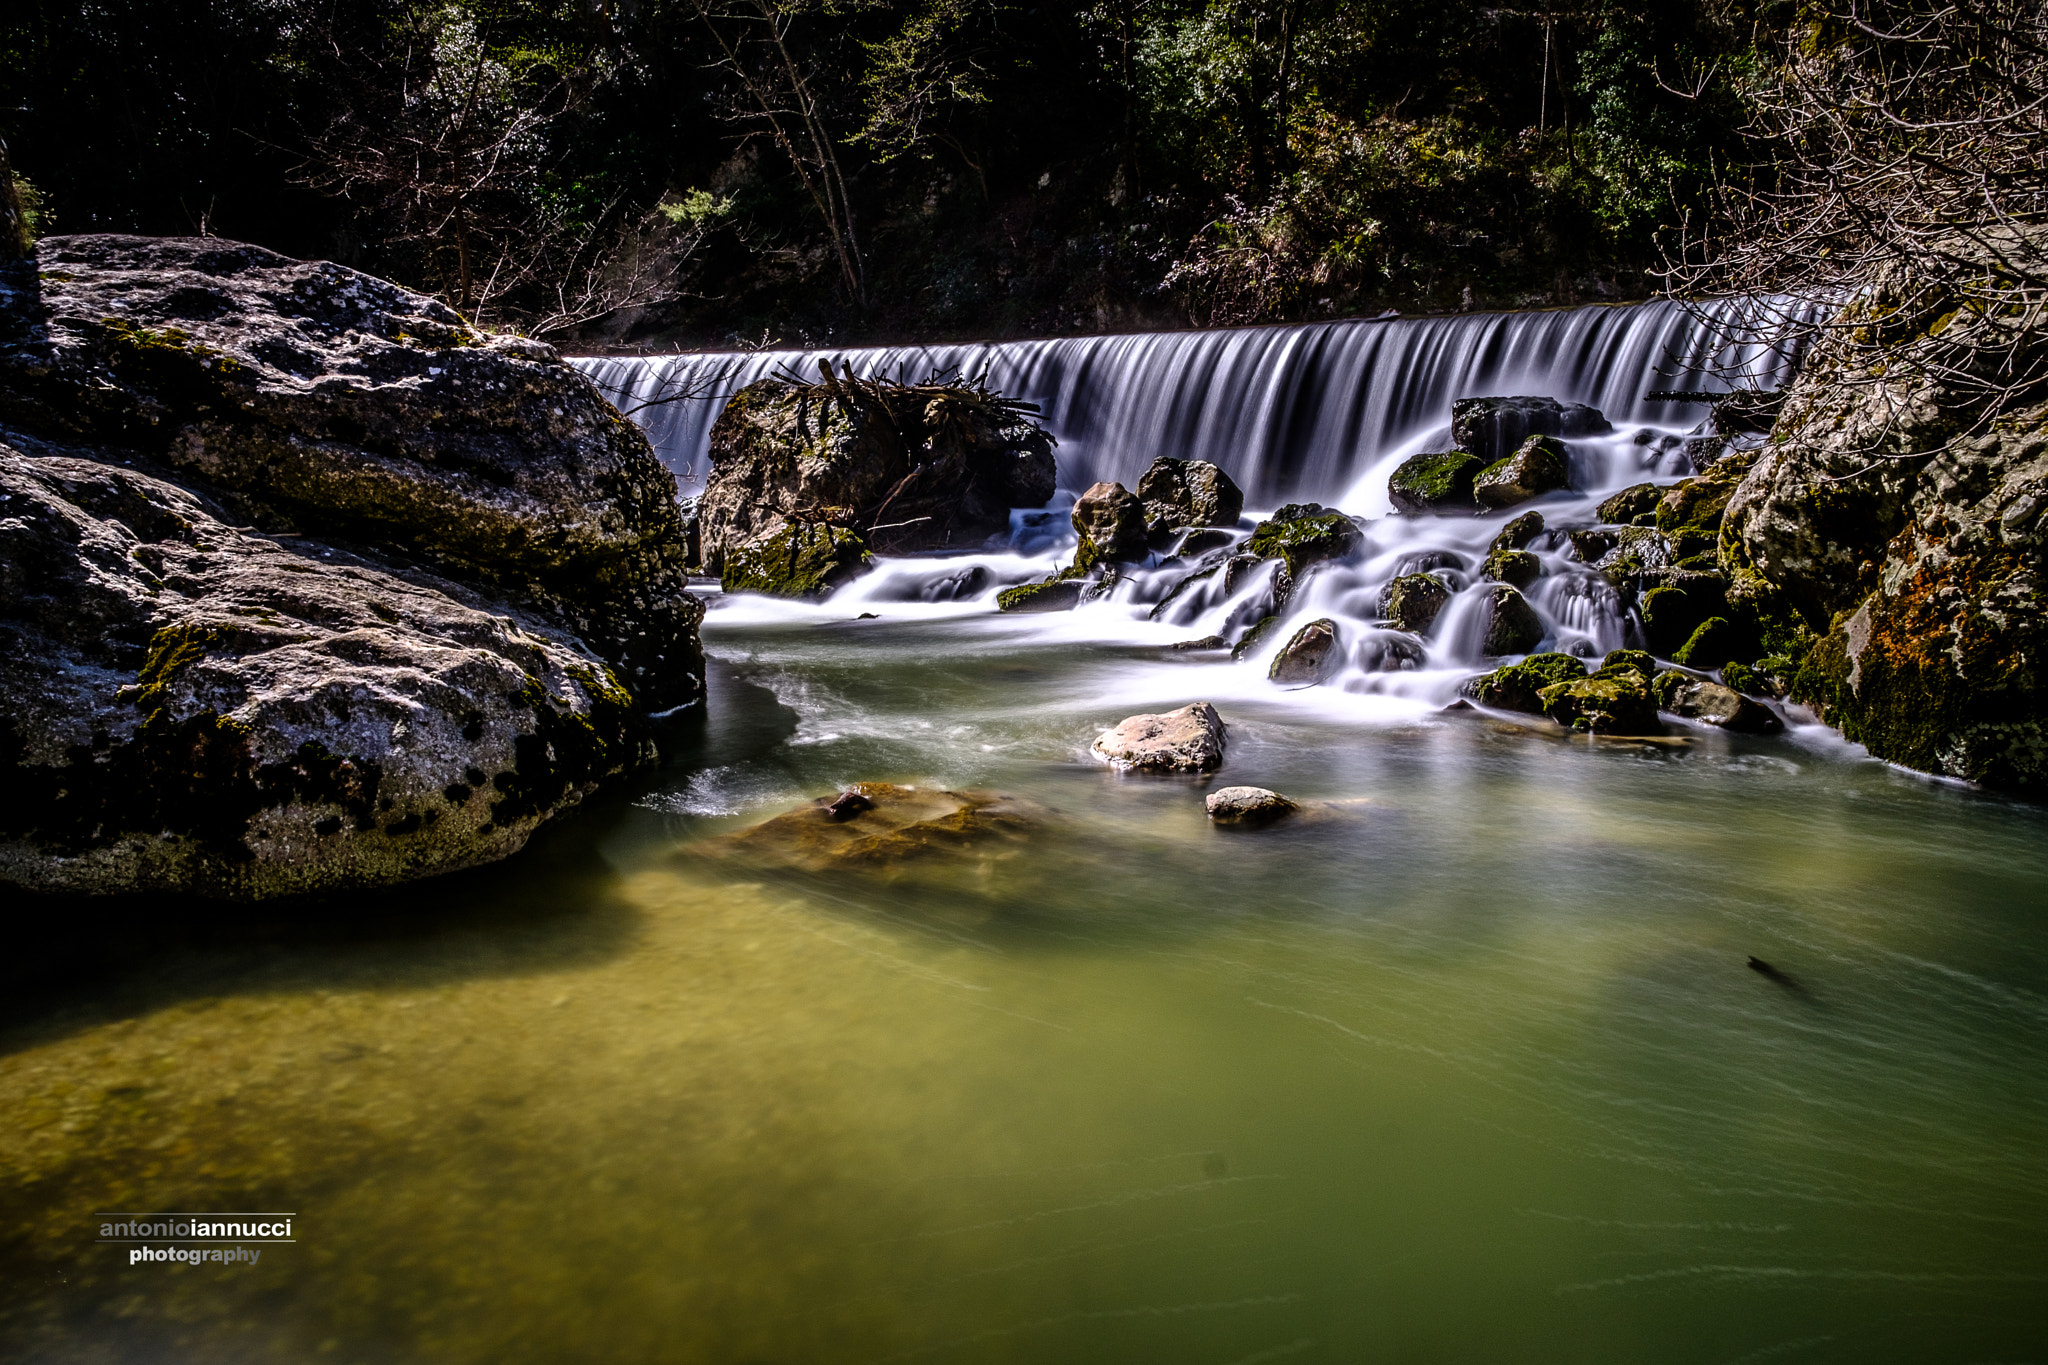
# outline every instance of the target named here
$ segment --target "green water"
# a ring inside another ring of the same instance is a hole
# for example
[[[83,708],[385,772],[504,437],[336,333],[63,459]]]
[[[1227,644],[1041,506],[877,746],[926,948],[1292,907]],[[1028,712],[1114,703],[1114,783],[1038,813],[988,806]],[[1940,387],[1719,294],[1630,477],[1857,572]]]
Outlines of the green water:
[[[718,625],[715,707],[692,762],[652,788],[556,829],[513,865],[406,892],[193,930],[172,910],[119,926],[47,925],[20,949],[1,1062],[0,1339],[9,1358],[52,1361],[681,1362],[2018,1361],[2048,1358],[2048,821],[2041,810],[1894,773],[1820,737],[1595,745],[1473,719],[1343,710],[1114,647],[1050,641],[971,619],[850,630],[804,622]],[[806,877],[718,855],[728,834],[856,779],[994,789],[1044,806],[1022,844],[930,867]],[[1123,715],[1206,696],[1232,724],[1225,778],[1336,804],[1309,820],[1246,834],[1207,827],[1196,781],[1120,778],[1084,758],[1088,738]],[[137,1265],[93,1238],[104,1210],[294,1210],[297,1239],[249,1267]],[[1797,985],[1745,968],[1754,953]]]

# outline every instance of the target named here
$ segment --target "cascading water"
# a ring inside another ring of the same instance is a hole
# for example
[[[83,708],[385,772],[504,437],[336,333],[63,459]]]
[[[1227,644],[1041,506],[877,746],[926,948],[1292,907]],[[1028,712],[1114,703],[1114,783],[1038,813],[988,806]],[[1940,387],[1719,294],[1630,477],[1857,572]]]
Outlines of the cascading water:
[[[1545,626],[1540,648],[1593,657],[1637,641],[1618,592],[1571,553],[1564,531],[1594,525],[1600,500],[1636,482],[1670,482],[1692,471],[1681,440],[1706,413],[1702,405],[1646,402],[1648,390],[1780,386],[1798,357],[1757,337],[1767,332],[1769,304],[1729,302],[1700,317],[1669,301],[1621,307],[949,346],[584,360],[579,363],[627,409],[687,388],[715,396],[639,407],[635,414],[687,489],[700,488],[709,429],[728,394],[786,367],[807,375],[826,357],[864,374],[919,379],[934,371],[987,372],[991,387],[1039,405],[1059,444],[1061,494],[1046,511],[1017,513],[1009,545],[973,555],[887,561],[822,604],[728,600],[724,619],[992,614],[1001,588],[1038,579],[1069,557],[1074,539],[1065,514],[1075,491],[1101,479],[1132,486],[1155,457],[1209,460],[1233,475],[1255,508],[1315,499],[1353,514],[1366,533],[1360,553],[1312,572],[1285,604],[1282,624],[1213,681],[1263,686],[1269,662],[1298,624],[1324,616],[1339,624],[1340,657],[1317,698],[1362,697],[1406,713],[1450,699],[1465,676],[1494,662],[1484,651],[1487,548],[1511,517],[1541,511],[1548,529],[1530,546],[1543,572],[1524,592]],[[1502,512],[1434,518],[1391,515],[1386,479],[1402,460],[1421,450],[1446,448],[1452,403],[1463,396],[1536,394],[1598,407],[1616,427],[1612,435],[1570,441],[1571,489]],[[1160,554],[1126,572],[1110,593],[1067,614],[990,619],[990,631],[1164,646],[1213,636],[1233,641],[1277,608],[1272,569],[1187,580],[1229,554],[1227,547],[1195,560]],[[1432,572],[1455,594],[1422,637],[1387,627],[1381,594],[1396,576]]]

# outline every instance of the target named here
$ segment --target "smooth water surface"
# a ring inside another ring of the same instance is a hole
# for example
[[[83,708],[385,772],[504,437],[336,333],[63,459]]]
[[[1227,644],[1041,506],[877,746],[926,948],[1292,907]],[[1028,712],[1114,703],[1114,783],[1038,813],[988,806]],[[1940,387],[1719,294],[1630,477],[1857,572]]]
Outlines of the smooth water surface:
[[[164,927],[147,950],[105,955],[86,930],[13,1008],[0,1065],[0,1168],[7,1172],[0,1336],[13,1358],[60,1361],[675,1362],[2012,1362],[2048,1357],[2048,832],[2042,811],[1896,773],[1811,730],[1766,740],[1689,731],[1665,743],[1594,742],[1387,696],[1289,692],[1158,649],[976,613],[763,612],[735,603],[708,618],[715,705],[695,757],[633,803],[586,813],[507,868],[199,936]],[[810,878],[731,857],[726,835],[856,780],[999,790],[1040,805],[1030,836],[975,856]],[[92,1237],[103,1210],[294,1209],[298,1240],[249,1267],[134,1266]],[[1087,758],[1088,740],[1124,715],[1209,696],[1230,722],[1228,761],[1216,780],[1121,777]],[[1263,784],[1325,807],[1261,832],[1210,828],[1200,795],[1222,781]]]

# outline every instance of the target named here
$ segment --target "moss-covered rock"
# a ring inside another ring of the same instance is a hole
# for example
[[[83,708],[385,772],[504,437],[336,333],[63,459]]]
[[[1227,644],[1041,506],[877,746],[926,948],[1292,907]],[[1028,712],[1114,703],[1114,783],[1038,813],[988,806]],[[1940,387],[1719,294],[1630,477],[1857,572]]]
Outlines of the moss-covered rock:
[[[1524,588],[1541,576],[1541,563],[1535,554],[1523,550],[1495,549],[1486,557],[1481,572],[1484,579],[1508,584],[1517,588]]]
[[[1483,705],[1500,709],[1532,713],[1542,713],[1541,691],[1545,688],[1582,679],[1588,675],[1583,660],[1562,653],[1549,652],[1531,656],[1516,664],[1503,666],[1468,683],[1467,694]]]
[[[1269,519],[1258,524],[1247,543],[1246,551],[1259,559],[1282,559],[1289,578],[1298,583],[1310,567],[1321,562],[1345,559],[1363,545],[1363,534],[1352,520],[1343,513],[1314,503],[1285,505]]]
[[[1686,642],[1671,654],[1673,661],[1688,668],[1703,669],[1718,668],[1738,655],[1744,643],[1739,630],[1727,618],[1715,616],[1704,620]]]
[[[1085,584],[1078,579],[1053,579],[1009,588],[997,593],[999,611],[1022,613],[1071,610],[1080,604]]]
[[[1663,657],[1670,657],[1687,642],[1707,618],[1727,615],[1726,582],[1716,574],[1689,574],[1684,578],[1659,584],[1642,593],[1637,603],[1647,642],[1652,652]]]
[[[1595,672],[1595,676],[1612,677],[1624,672],[1634,672],[1647,682],[1652,680],[1657,672],[1655,660],[1651,654],[1643,650],[1619,649],[1609,652]]]
[[[727,592],[748,592],[795,598],[819,598],[865,570],[871,557],[860,537],[850,530],[824,524],[792,522],[770,537],[726,549],[720,583]]]
[[[1545,531],[1545,522],[1541,513],[1533,510],[1512,518],[1496,536],[1489,546],[1490,552],[1496,554],[1507,551],[1523,550]]]
[[[1483,589],[1486,624],[1482,644],[1483,653],[1492,656],[1524,654],[1534,649],[1544,637],[1545,627],[1539,615],[1515,587],[1502,583]]]
[[[1452,594],[1450,590],[1441,580],[1430,574],[1409,574],[1394,579],[1383,591],[1378,605],[1380,616],[1399,628],[1417,634],[1426,634]]]
[[[1279,614],[1269,614],[1250,626],[1231,648],[1231,659],[1242,660],[1258,650],[1280,625],[1282,618]]]
[[[1654,525],[1658,507],[1665,490],[1659,485],[1647,482],[1633,485],[1611,496],[1599,504],[1595,512],[1603,523],[1615,525]]]
[[[1474,480],[1488,462],[1466,450],[1418,454],[1403,462],[1389,478],[1389,500],[1396,511],[1409,515],[1434,515],[1473,510],[1477,505],[1472,492]]]
[[[1497,509],[1515,505],[1567,486],[1569,481],[1567,454],[1562,443],[1553,437],[1537,435],[1530,437],[1510,455],[1480,471],[1473,481],[1473,496],[1484,507]]]
[[[1568,728],[1592,733],[1625,736],[1652,736],[1664,733],[1648,678],[1631,668],[1619,669],[1545,687],[1540,693],[1543,713]]]

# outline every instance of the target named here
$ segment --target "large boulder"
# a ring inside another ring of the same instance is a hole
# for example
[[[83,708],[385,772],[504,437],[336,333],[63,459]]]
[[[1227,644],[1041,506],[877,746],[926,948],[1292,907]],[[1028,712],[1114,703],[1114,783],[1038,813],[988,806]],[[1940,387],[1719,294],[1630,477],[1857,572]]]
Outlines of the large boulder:
[[[1484,590],[1485,629],[1481,651],[1490,656],[1525,654],[1534,649],[1544,637],[1546,629],[1536,610],[1516,588],[1506,583],[1497,583]]]
[[[166,481],[95,460],[29,457],[0,444],[0,882],[67,894],[178,892],[241,899],[401,881],[494,860],[519,849],[538,825],[606,784],[654,763],[655,750],[613,668],[550,622],[474,597],[456,584],[403,577],[310,538],[267,539],[231,529],[218,506]]]
[[[1236,527],[1242,512],[1244,494],[1222,469],[1208,461],[1156,458],[1140,480],[1135,494],[1142,503],[1149,527],[1155,532],[1194,527],[1219,528]]]
[[[75,446],[118,446],[202,482],[239,523],[388,546],[449,576],[483,584],[560,620],[611,664],[642,706],[689,703],[702,692],[696,628],[702,607],[689,596],[675,481],[640,433],[549,347],[520,337],[483,335],[440,302],[329,262],[300,262],[258,247],[210,238],[166,239],[98,235],[44,238],[36,262],[6,267],[0,302],[0,425]]]
[[[1255,559],[1279,559],[1283,567],[1275,593],[1283,605],[1311,568],[1320,563],[1345,559],[1360,550],[1365,539],[1357,524],[1342,512],[1315,503],[1287,504],[1256,526],[1244,549]]]
[[[1568,439],[1610,432],[1613,425],[1596,409],[1577,403],[1562,403],[1551,397],[1516,396],[1512,397],[1470,397],[1457,400],[1453,405],[1452,432],[1455,445],[1488,463],[1497,462],[1524,445],[1533,435]]]
[[[864,549],[877,553],[976,548],[1008,529],[1011,508],[1042,507],[1054,493],[1055,472],[1051,438],[1019,405],[972,385],[904,385],[860,379],[824,365],[819,384],[772,378],[748,386],[730,399],[710,431],[710,472],[697,508],[701,567],[723,578],[733,556],[782,536],[793,526],[821,527],[859,538]],[[809,597],[832,586],[805,579],[746,589]]]
[[[1544,689],[1557,684],[1577,681],[1587,677],[1588,670],[1580,659],[1557,651],[1530,656],[1516,664],[1503,666],[1472,680],[1465,687],[1467,694],[1486,707],[1540,714],[1544,709],[1541,695]]]
[[[1411,634],[1426,634],[1453,594],[1442,580],[1431,574],[1415,573],[1394,578],[1382,591],[1378,604],[1379,616]]]
[[[1157,772],[1207,772],[1221,766],[1226,736],[1220,716],[1208,702],[1199,701],[1167,713],[1133,715],[1098,737],[1091,746],[1091,753],[1118,769]]]
[[[183,893],[244,899],[395,882],[493,860],[518,849],[540,823],[658,760],[646,714],[702,698],[701,603],[688,595],[674,481],[641,437],[545,346],[476,333],[441,304],[356,273],[222,241],[81,237],[46,240],[37,262],[0,267],[0,805],[0,882],[66,894]]]

